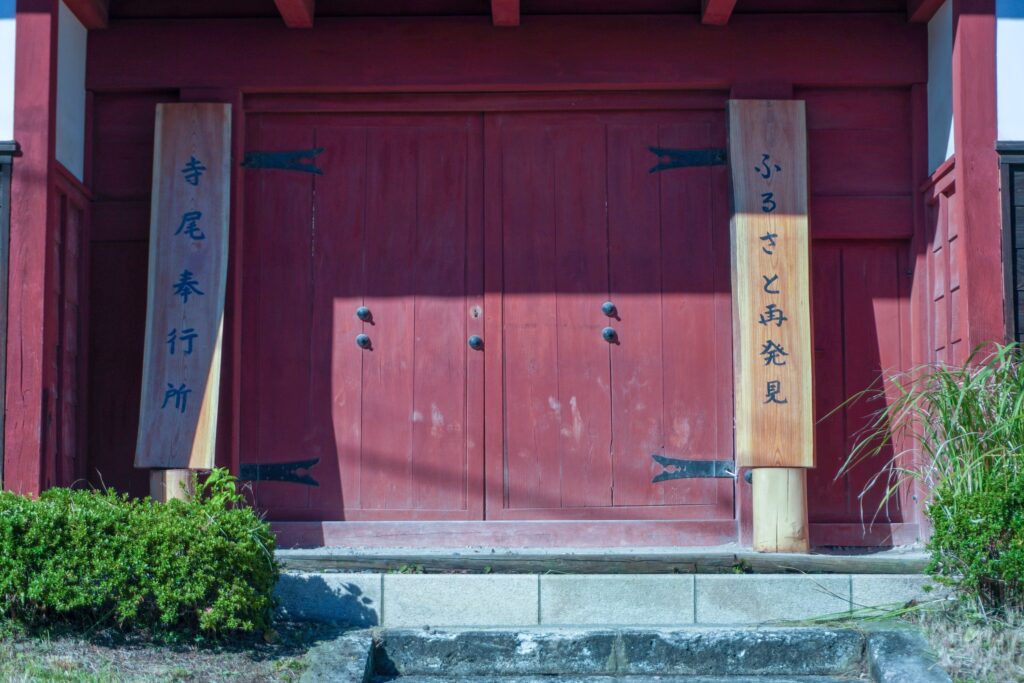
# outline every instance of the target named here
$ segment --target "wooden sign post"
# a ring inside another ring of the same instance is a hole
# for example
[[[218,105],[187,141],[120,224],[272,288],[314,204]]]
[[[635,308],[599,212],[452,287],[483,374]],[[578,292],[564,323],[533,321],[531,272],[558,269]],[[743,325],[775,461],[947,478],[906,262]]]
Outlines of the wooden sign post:
[[[185,103],[157,105],[152,191],[147,318],[143,379],[135,467],[151,469],[151,495],[160,500],[187,495],[188,470],[211,469],[214,463],[228,247],[230,165],[230,104]]]
[[[737,466],[757,468],[753,472],[753,543],[756,550],[780,552],[806,552],[809,548],[806,500],[806,468],[814,466],[813,357],[810,299],[807,159],[805,110],[803,101],[731,100],[728,107],[730,156],[733,202],[731,227],[734,324],[736,342],[734,348],[736,448]]]

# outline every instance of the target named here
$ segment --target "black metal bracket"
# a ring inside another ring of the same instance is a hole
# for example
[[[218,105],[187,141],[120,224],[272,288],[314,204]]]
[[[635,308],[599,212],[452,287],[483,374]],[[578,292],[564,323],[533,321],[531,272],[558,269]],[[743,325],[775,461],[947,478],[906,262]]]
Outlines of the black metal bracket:
[[[733,460],[694,460],[670,458],[657,454],[652,454],[652,458],[665,470],[653,478],[652,483],[657,483],[670,480],[696,478],[735,478],[736,474],[735,466]]]
[[[285,151],[262,151],[246,152],[241,165],[246,168],[259,169],[280,169],[307,172],[323,176],[323,170],[312,163],[299,163],[303,159],[313,159],[324,151],[323,147],[305,150]]]
[[[726,163],[727,156],[726,149],[716,148],[689,150],[655,147],[649,147],[650,151],[659,157],[659,162],[649,170],[649,174],[675,168],[721,165]]]
[[[305,460],[282,463],[263,464],[259,463],[244,463],[240,464],[239,479],[249,481],[276,481],[303,484],[319,488],[319,483],[307,472],[321,461],[319,457]]]

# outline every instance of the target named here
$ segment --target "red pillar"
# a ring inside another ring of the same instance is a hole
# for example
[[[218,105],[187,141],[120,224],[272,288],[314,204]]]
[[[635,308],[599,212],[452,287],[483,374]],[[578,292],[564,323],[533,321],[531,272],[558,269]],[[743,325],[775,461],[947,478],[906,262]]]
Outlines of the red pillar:
[[[996,99],[995,0],[953,0],[954,32],[952,75],[957,197],[950,220],[956,224],[964,242],[958,255],[963,258],[960,271],[966,299],[966,328],[964,338],[970,350],[983,343],[1004,340],[1003,298],[998,157],[995,150],[997,132]]]
[[[52,194],[55,182],[55,141],[57,42],[57,0],[17,0],[16,33],[14,136],[23,151],[13,168],[11,210],[6,406],[4,437],[4,488],[23,493],[38,493],[46,484],[46,469],[43,456],[43,435],[46,428],[47,405],[53,398],[47,390],[53,379],[56,346],[55,327],[52,323],[52,294],[49,285],[54,267],[50,246],[57,217]]]

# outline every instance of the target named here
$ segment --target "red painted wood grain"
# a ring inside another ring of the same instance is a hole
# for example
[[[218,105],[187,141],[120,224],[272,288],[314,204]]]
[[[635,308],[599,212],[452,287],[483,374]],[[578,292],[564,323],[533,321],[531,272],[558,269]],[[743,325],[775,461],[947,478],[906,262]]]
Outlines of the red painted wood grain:
[[[738,80],[845,86],[901,86],[927,81],[926,26],[907,23],[903,15],[816,15],[736,15],[725,30],[708,30],[696,16],[536,16],[514,31],[495,31],[489,22],[473,17],[428,17],[320,18],[314,31],[290,31],[275,20],[237,20],[226,38],[222,21],[120,22],[90,36],[86,87],[97,91],[179,87],[240,87],[247,91],[382,92],[457,92],[676,89],[725,89]],[[764,58],[765,36],[771,36],[771,59]]]
[[[4,441],[4,488],[29,495],[55,483],[55,403],[58,329],[56,289],[57,265],[55,243],[59,225],[55,151],[56,143],[57,3],[47,0],[34,0],[18,3],[16,19],[14,134],[23,151],[13,166],[11,189],[7,353]]]

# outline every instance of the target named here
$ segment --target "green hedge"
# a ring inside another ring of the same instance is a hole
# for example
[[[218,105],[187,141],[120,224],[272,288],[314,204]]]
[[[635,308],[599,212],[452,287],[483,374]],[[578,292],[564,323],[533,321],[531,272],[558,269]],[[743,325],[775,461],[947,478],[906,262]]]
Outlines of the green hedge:
[[[272,591],[278,575],[271,529],[250,508],[242,506],[233,478],[223,471],[215,471],[190,501],[171,501],[166,504],[134,499],[108,491],[50,489],[36,500],[8,493],[0,493],[0,616],[31,626],[65,622],[91,627],[106,626],[162,632],[193,632],[220,633],[254,631],[268,628],[273,604]]]
[[[978,599],[986,608],[1024,607],[1024,476],[1017,474],[1003,479],[990,478],[985,486],[967,491],[945,484],[936,489],[928,510],[935,529],[927,547],[933,552],[929,571],[943,582],[956,587],[966,596]]]

